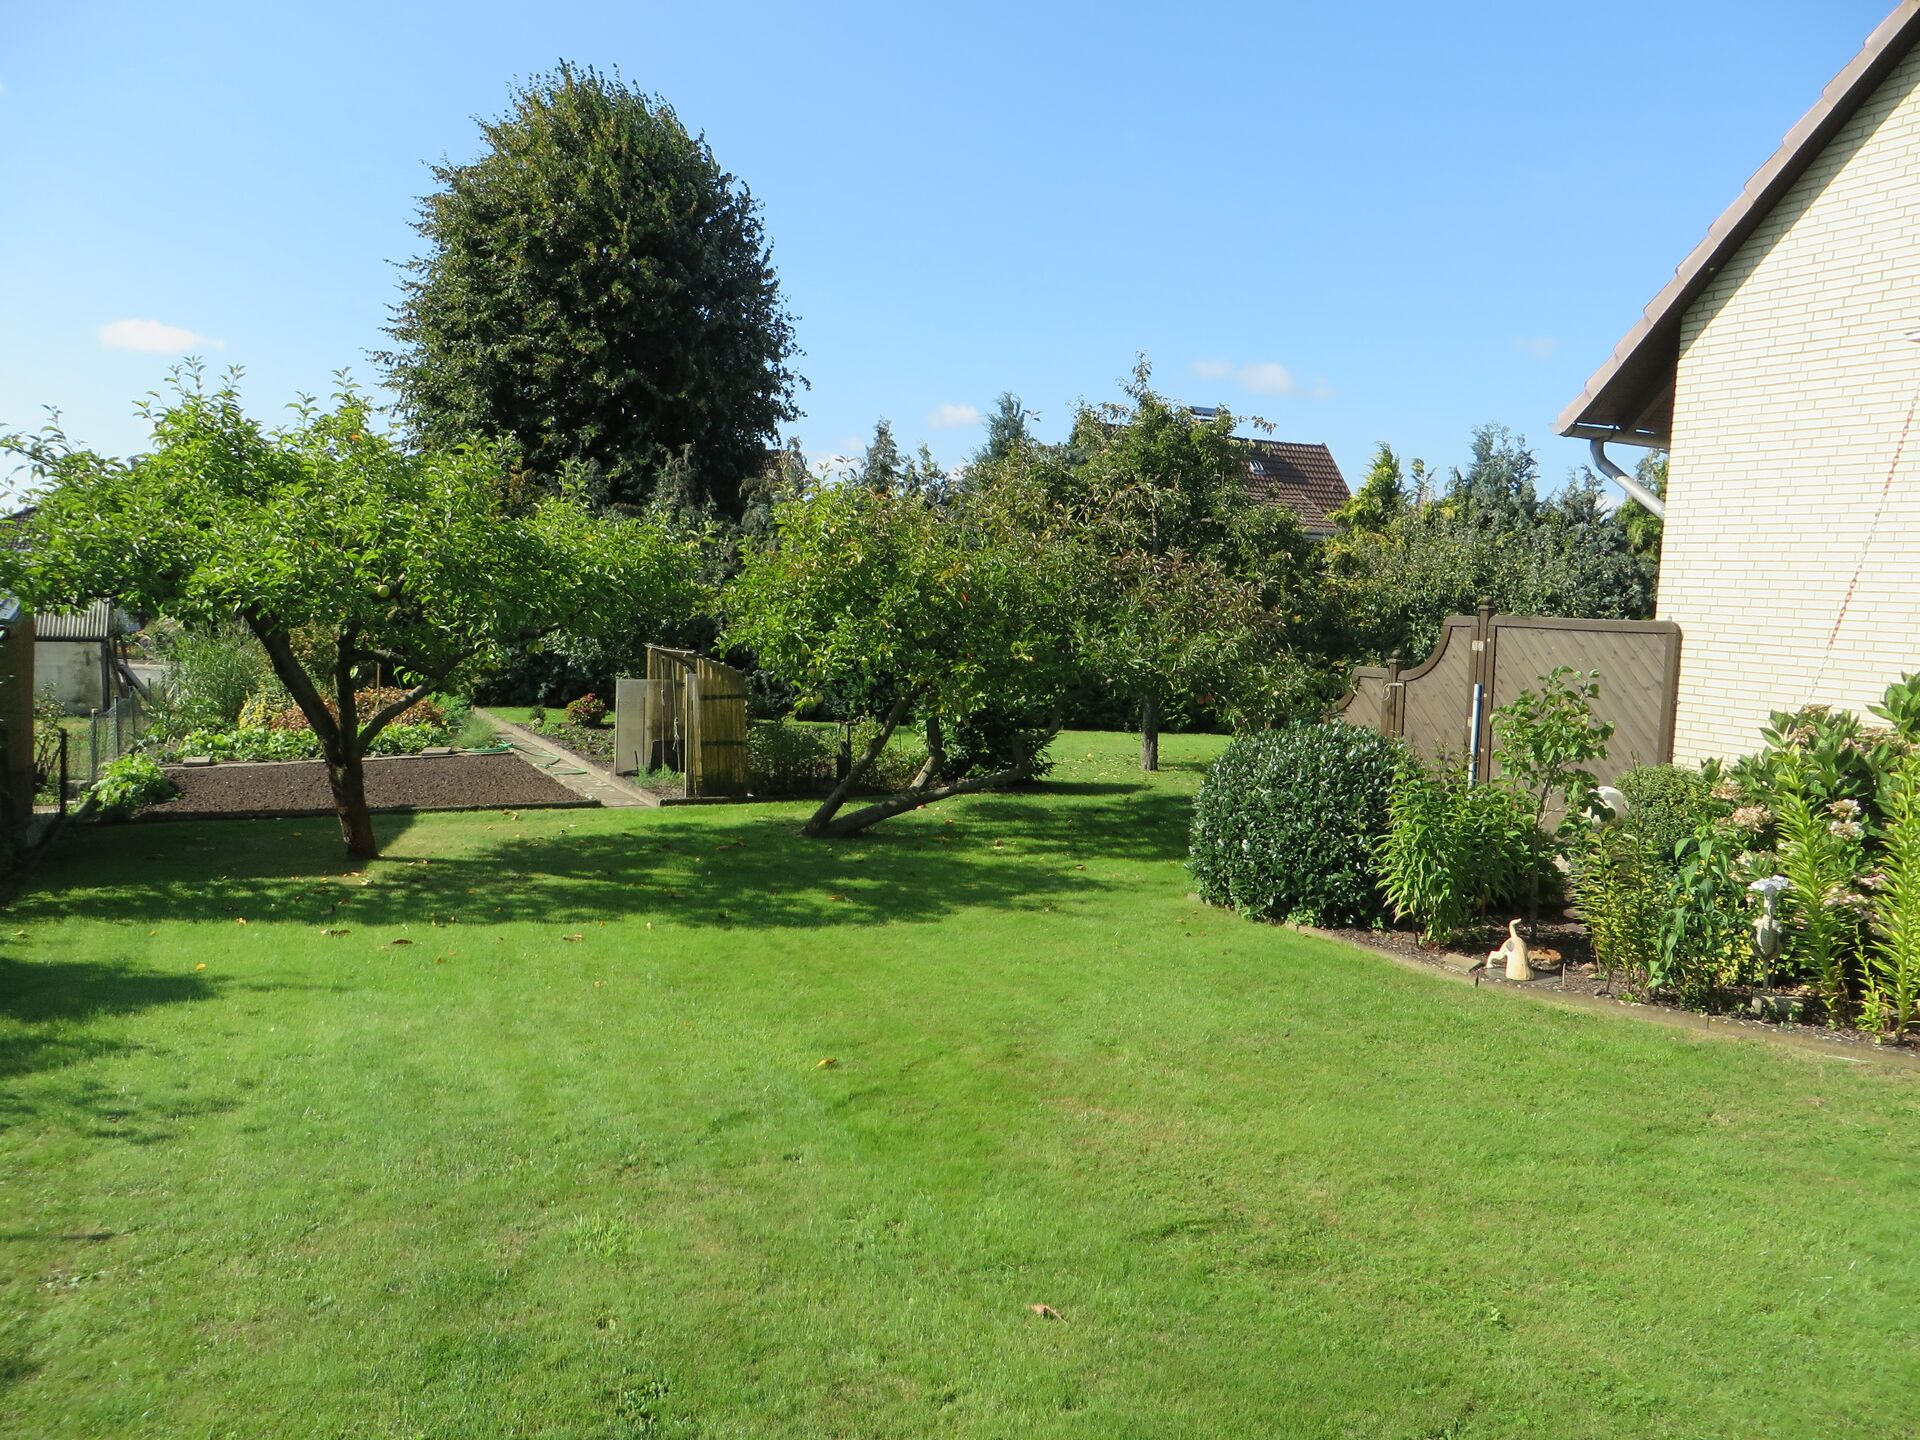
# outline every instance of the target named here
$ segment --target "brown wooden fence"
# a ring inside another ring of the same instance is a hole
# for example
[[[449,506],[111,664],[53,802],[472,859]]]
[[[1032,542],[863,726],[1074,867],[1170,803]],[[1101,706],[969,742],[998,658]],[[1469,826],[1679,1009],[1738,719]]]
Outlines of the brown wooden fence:
[[[662,766],[680,770],[685,778],[684,795],[688,798],[740,797],[746,793],[749,767],[746,687],[739,671],[691,651],[648,646],[646,679],[620,678],[616,686],[614,773],[643,773]]]
[[[1474,778],[1485,781],[1497,773],[1490,722],[1493,712],[1527,690],[1536,688],[1558,667],[1598,672],[1600,694],[1594,706],[1596,716],[1615,725],[1607,759],[1593,769],[1603,784],[1634,766],[1671,761],[1681,642],[1679,627],[1671,623],[1498,615],[1484,605],[1476,615],[1449,617],[1433,653],[1417,667],[1404,669],[1396,656],[1385,667],[1363,667],[1354,671],[1352,691],[1339,708],[1341,718],[1403,739],[1424,759],[1471,765]]]

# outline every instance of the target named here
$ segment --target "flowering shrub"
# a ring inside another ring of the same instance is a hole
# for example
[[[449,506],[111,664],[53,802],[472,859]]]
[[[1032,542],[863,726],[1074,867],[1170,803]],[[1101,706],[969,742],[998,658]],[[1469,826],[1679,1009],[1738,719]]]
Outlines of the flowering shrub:
[[[564,710],[567,722],[592,729],[603,724],[607,713],[606,703],[590,692],[567,704]]]
[[[1818,705],[1775,714],[1763,732],[1763,749],[1720,774],[1703,778],[1724,815],[1703,819],[1675,851],[1681,863],[1669,883],[1662,952],[1655,981],[1691,998],[1706,998],[1717,988],[1745,982],[1806,982],[1820,995],[1830,1024],[1848,1020],[1898,1037],[1920,1025],[1920,676],[1906,676],[1888,688],[1881,704],[1869,708],[1882,724],[1867,724],[1851,712]],[[1775,900],[1779,929],[1762,926],[1766,944],[1752,931],[1770,895]]]

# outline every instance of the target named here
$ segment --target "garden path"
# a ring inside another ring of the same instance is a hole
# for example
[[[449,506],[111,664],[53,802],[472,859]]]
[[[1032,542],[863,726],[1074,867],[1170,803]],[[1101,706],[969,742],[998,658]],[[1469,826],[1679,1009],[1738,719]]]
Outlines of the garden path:
[[[644,788],[594,766],[585,764],[576,756],[531,731],[476,706],[473,712],[495,728],[522,758],[573,792],[609,808],[659,807],[660,799]]]

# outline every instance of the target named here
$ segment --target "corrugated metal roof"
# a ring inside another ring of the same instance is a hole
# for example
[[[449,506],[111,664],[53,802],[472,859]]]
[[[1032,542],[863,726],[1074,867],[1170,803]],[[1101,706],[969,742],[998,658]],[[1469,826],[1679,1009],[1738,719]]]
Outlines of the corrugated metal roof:
[[[35,640],[86,641],[103,641],[128,629],[123,617],[117,617],[111,600],[99,600],[83,610],[44,612],[35,614]]]
[[[1901,0],[1851,64],[1838,76],[1687,258],[1575,401],[1558,417],[1557,430],[1564,435],[1660,445],[1669,443],[1681,323],[1688,308],[1920,38],[1920,0]]]

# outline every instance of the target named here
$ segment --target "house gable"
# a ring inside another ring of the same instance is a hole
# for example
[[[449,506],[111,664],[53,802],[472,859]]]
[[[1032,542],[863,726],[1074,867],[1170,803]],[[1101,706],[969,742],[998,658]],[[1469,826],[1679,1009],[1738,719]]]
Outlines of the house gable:
[[[1864,711],[1899,674],[1920,670],[1920,572],[1909,537],[1920,532],[1920,347],[1906,338],[1920,328],[1920,50],[1910,43],[1868,94],[1854,96],[1850,114],[1687,302],[1675,331],[1667,518],[1661,570],[1660,617],[1677,622],[1686,637],[1675,751],[1683,760],[1751,751],[1770,712],[1818,702]]]

